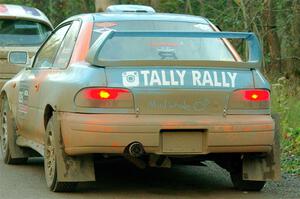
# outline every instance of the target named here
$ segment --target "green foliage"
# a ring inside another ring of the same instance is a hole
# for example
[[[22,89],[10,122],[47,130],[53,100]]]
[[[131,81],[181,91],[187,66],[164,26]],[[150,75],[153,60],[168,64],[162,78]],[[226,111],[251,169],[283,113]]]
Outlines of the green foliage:
[[[274,109],[275,106],[277,110],[280,114],[281,120],[281,128],[284,130],[288,128],[289,124],[289,120],[288,115],[290,107],[288,106],[289,98],[289,94],[286,89],[287,87],[288,82],[286,78],[284,77],[282,77],[277,80],[277,83],[272,85],[273,87],[272,94],[273,104],[272,104]]]
[[[284,171],[297,174],[300,174],[300,96],[299,94],[300,88],[294,85],[296,82],[286,79],[284,76],[278,79],[276,83],[272,85],[272,107],[274,112],[279,112],[281,119],[281,130],[282,134],[281,145],[281,153],[282,167]],[[294,92],[292,92],[290,88],[294,88]]]
[[[185,7],[184,1],[176,1],[162,0],[160,3],[159,8],[156,9],[159,11],[169,13],[184,13],[184,9]]]
[[[282,166],[283,170],[289,172],[289,173],[300,174],[300,128],[295,128],[297,129],[292,128],[288,128],[287,131],[286,136],[282,141],[281,147],[282,153],[281,158]]]

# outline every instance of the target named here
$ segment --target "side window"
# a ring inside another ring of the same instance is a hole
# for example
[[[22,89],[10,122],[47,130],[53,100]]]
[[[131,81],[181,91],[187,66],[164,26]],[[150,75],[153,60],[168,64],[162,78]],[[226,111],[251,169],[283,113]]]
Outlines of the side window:
[[[65,68],[69,65],[68,64],[73,52],[73,49],[75,45],[77,37],[80,27],[81,24],[80,21],[74,21],[71,26],[63,41],[61,46],[60,49],[59,49],[54,62],[53,67],[58,68]]]
[[[64,37],[66,34],[70,26],[71,25],[66,25],[57,30],[56,31],[47,41],[37,55],[33,68],[48,68],[53,66],[54,59],[56,55],[59,48],[60,47]]]

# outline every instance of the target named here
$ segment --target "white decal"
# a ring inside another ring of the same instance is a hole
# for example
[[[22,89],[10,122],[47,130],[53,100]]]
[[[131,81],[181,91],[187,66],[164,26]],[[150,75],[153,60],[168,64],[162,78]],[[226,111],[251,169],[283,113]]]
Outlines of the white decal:
[[[128,72],[123,72],[122,75],[123,85],[127,87],[135,87],[139,86],[139,75],[137,71],[126,71]]]
[[[144,85],[147,86],[148,86],[148,76],[150,72],[151,71],[141,71],[141,73],[144,77]]]
[[[235,88],[236,84],[237,73],[231,72],[225,72],[202,70],[181,70],[177,69],[175,70],[151,70],[131,71],[127,71],[122,73],[123,86],[127,87],[150,86],[183,86],[192,84],[193,86],[223,87],[228,88],[230,87]]]
[[[144,81],[144,86],[173,86],[184,85],[186,71],[184,70],[171,70],[167,71],[163,70],[150,70],[152,71],[146,70],[145,70],[140,71]]]
[[[152,71],[149,85],[152,86],[155,84],[159,86],[160,84],[161,86],[161,80],[160,79],[157,71]]]
[[[227,72],[228,75],[231,81],[231,87],[235,87],[235,81],[237,74],[238,73],[233,73]]]
[[[184,83],[184,79],[186,71],[185,70],[181,71],[180,70],[176,70],[177,73],[180,79],[180,85],[182,85],[183,87]]]
[[[192,71],[192,75],[193,85],[196,86],[201,86],[202,85],[200,81],[201,75],[200,71]]]
[[[209,86],[213,86],[213,82],[211,77],[209,71],[204,71],[203,78],[203,85],[206,86],[206,84],[209,84]]]
[[[193,70],[192,73],[192,82],[193,86],[204,86],[223,87],[235,87],[235,83],[237,75],[237,73],[225,72],[221,72],[221,74],[216,71],[213,71],[212,74],[208,71],[206,71],[202,72],[197,70]],[[229,81],[230,79],[230,83]]]
[[[23,103],[24,102],[23,93],[22,91],[19,91],[18,101],[19,103]]]
[[[221,82],[218,81],[218,75],[216,71],[213,71],[214,81],[214,86],[217,87],[221,87],[222,86]]]
[[[170,77],[171,85],[177,86],[178,84],[179,86],[179,82],[175,80],[175,77],[174,72],[172,69],[170,72]]]
[[[225,72],[221,72],[222,76],[222,79],[223,87],[230,87],[230,85],[227,81],[226,83],[226,73]]]
[[[29,95],[29,94],[28,90],[24,90],[24,96],[28,97]]]
[[[164,70],[161,71],[162,77],[162,85],[168,86],[171,85],[171,82],[166,79],[166,74]]]

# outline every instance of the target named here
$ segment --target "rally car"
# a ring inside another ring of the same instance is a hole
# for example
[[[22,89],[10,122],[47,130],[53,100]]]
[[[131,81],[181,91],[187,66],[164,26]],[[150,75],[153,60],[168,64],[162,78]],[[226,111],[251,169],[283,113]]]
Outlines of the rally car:
[[[261,51],[257,37],[252,33],[221,32],[206,18],[186,15],[160,14],[147,7],[116,5],[103,13],[85,14],[71,17],[59,25],[38,51],[31,68],[26,68],[5,84],[1,92],[1,147],[5,163],[10,164],[26,162],[27,158],[38,154],[44,157],[45,176],[48,188],[53,191],[73,191],[78,182],[95,180],[94,167],[94,158],[123,156],[140,168],[151,167],[170,167],[174,164],[187,164],[200,165],[207,160],[213,161],[230,172],[234,187],[243,190],[261,190],[267,180],[278,180],[280,177],[278,133],[277,117],[272,117],[270,107],[270,86],[260,71],[261,63]],[[244,39],[248,44],[248,60],[243,61],[228,39]]]
[[[23,68],[30,65],[30,61],[31,59],[42,43],[50,33],[53,28],[48,18],[39,10],[35,8],[24,6],[5,4],[0,4],[0,90],[5,82],[11,78]]]

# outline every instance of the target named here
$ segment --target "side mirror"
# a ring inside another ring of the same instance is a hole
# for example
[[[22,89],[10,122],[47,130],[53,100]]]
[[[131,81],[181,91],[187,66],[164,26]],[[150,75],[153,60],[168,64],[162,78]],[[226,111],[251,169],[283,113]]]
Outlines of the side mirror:
[[[11,51],[10,53],[9,51],[8,58],[8,62],[12,64],[25,65],[29,64],[29,57],[27,52],[23,51]]]

